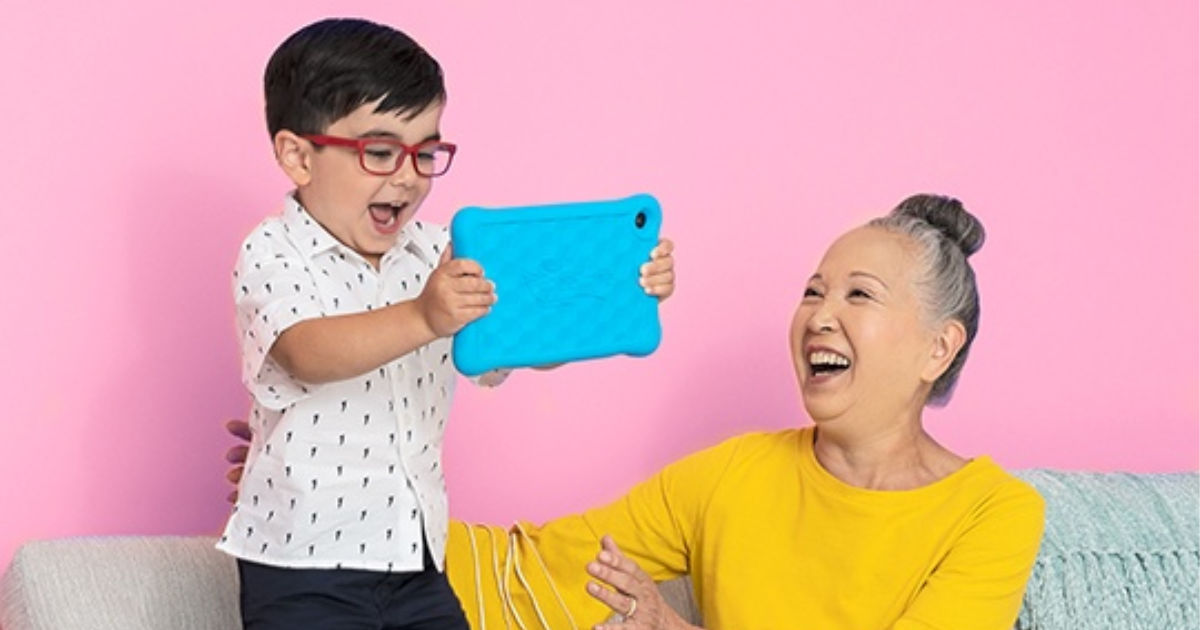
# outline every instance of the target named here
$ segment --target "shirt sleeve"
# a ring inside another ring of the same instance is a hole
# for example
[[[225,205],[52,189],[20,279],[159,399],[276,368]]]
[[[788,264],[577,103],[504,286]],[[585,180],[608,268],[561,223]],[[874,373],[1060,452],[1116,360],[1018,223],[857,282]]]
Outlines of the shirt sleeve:
[[[242,354],[242,381],[255,400],[266,408],[278,410],[293,404],[308,394],[309,387],[292,377],[270,357],[270,350],[282,332],[298,322],[323,316],[323,307],[314,281],[301,254],[288,246],[284,236],[261,226],[243,244],[234,273],[233,284],[237,331]]]
[[[612,503],[580,514],[551,521],[539,527],[524,526],[529,537],[571,610],[585,611],[581,619],[603,620],[610,613],[605,606],[586,594],[585,584],[590,579],[584,568],[600,550],[600,538],[606,534],[611,535],[619,548],[655,580],[662,581],[689,573],[691,550],[696,547],[709,501],[734,455],[738,444],[735,439],[686,457],[668,466],[655,476],[633,488],[628,494]]]
[[[892,626],[892,630],[949,630],[967,628],[982,630],[1010,630],[1016,620],[1027,583],[1039,550],[1044,524],[1044,501],[1033,488],[1019,481],[1014,481],[982,508],[976,520],[954,545],[899,620]]]

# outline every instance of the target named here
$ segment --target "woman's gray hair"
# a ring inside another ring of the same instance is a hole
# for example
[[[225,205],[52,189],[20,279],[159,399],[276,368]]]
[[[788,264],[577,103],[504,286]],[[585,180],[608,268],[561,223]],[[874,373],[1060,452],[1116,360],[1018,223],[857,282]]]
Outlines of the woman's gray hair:
[[[966,259],[981,248],[985,239],[984,226],[956,199],[939,195],[919,194],[904,200],[887,215],[870,221],[867,225],[909,236],[918,248],[918,259],[923,268],[916,281],[929,316],[934,323],[954,319],[964,326],[966,333],[964,344],[947,369],[933,384],[926,404],[937,406],[945,405],[950,399],[978,328],[980,307],[974,272]]]

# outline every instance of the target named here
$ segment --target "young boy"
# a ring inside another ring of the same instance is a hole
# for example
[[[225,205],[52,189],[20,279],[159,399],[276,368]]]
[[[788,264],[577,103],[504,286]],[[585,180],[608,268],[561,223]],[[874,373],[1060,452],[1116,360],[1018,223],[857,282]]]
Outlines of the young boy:
[[[467,628],[462,611],[443,574],[448,513],[440,458],[443,432],[455,385],[449,337],[465,324],[487,313],[497,297],[477,262],[451,258],[446,228],[413,220],[435,177],[447,172],[457,147],[440,139],[440,121],[446,97],[439,64],[403,32],[363,20],[340,19],[317,22],[293,34],[274,52],[265,72],[266,114],[277,160],[296,188],[285,200],[282,214],[263,221],[242,244],[233,283],[243,358],[243,380],[252,395],[251,444],[237,502],[217,548],[238,557],[243,622],[246,628]],[[641,271],[646,292],[665,298],[673,291],[671,244],[665,240]],[[480,379],[496,385],[502,373]]]

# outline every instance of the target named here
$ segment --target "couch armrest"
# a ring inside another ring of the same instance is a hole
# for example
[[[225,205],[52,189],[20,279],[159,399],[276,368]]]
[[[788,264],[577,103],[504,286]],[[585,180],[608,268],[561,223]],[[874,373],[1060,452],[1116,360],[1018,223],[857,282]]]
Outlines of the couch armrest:
[[[240,628],[236,561],[213,548],[216,539],[209,537],[136,536],[132,537],[90,537],[28,542],[17,551],[0,585],[0,626],[5,630],[134,630],[139,629],[208,630],[232,630]]]

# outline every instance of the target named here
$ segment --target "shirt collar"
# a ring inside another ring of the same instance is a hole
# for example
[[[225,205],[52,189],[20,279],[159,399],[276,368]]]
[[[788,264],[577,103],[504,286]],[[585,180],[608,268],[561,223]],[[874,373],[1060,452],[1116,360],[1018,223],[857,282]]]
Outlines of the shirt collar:
[[[342,244],[302,207],[292,194],[288,194],[285,200],[285,204],[282,216],[282,221],[284,229],[299,251],[310,259],[322,253],[338,247]]]
[[[316,219],[311,216],[295,198],[293,192],[286,196],[282,220],[285,231],[303,255],[311,259],[332,249],[342,249],[357,256],[357,253],[346,247],[322,226]],[[420,221],[412,220],[402,228],[396,244],[384,254],[383,259],[390,259],[403,250],[407,250],[431,266],[436,266],[440,257],[439,253],[424,224]]]

